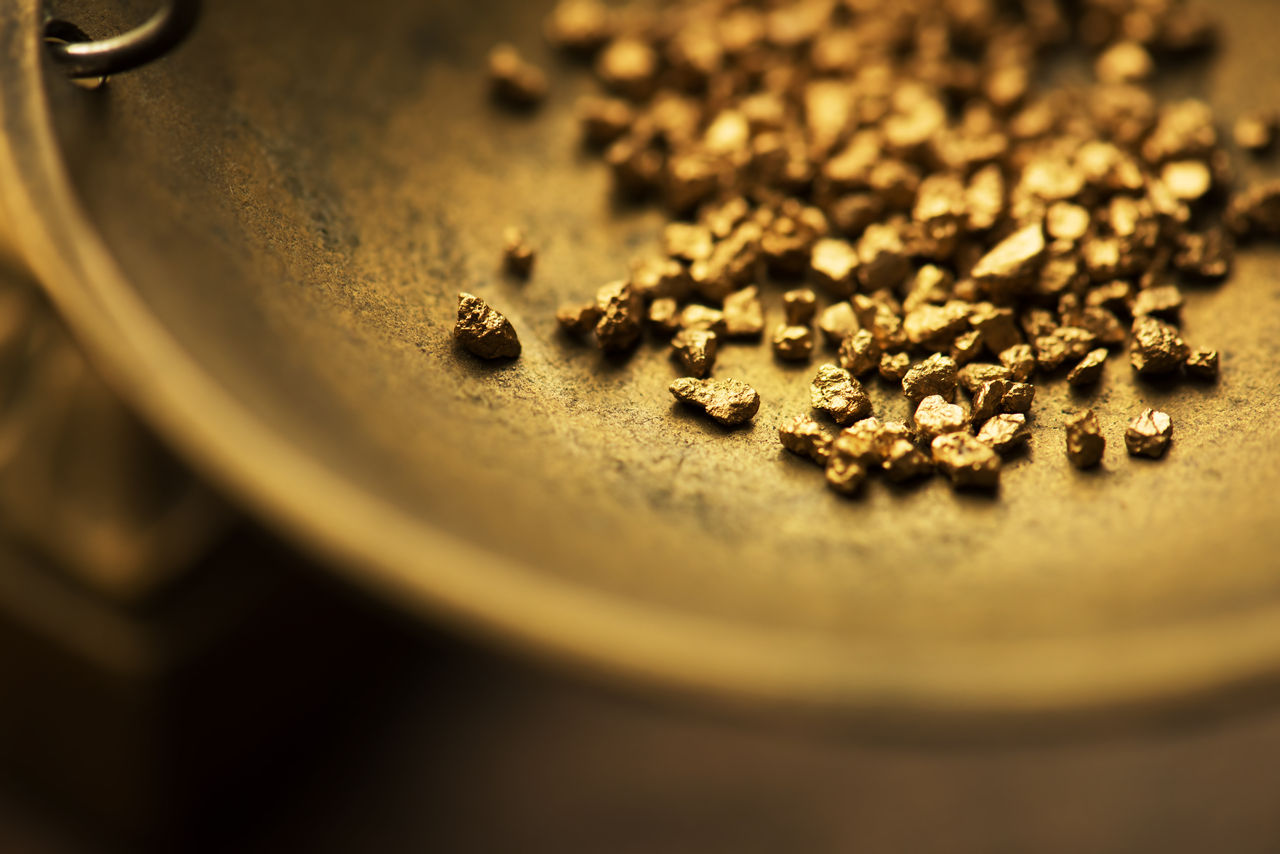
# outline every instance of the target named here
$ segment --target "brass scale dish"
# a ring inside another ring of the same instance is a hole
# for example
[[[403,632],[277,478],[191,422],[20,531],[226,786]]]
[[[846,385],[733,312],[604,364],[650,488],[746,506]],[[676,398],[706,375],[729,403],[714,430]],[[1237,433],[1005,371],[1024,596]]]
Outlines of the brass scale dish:
[[[547,57],[537,26],[549,3],[224,0],[210,4],[181,50],[91,92],[70,84],[42,40],[40,0],[10,0],[0,12],[0,196],[15,250],[125,396],[200,470],[341,572],[402,605],[628,681],[857,721],[1047,721],[1273,685],[1280,668],[1280,277],[1280,254],[1263,247],[1244,252],[1228,284],[1189,295],[1188,337],[1222,349],[1225,373],[1216,388],[1136,384],[1117,361],[1093,398],[1110,442],[1102,472],[1076,473],[1062,454],[1062,413],[1080,405],[1059,382],[1040,389],[1029,457],[1008,467],[998,498],[955,494],[939,479],[906,491],[875,485],[862,500],[843,501],[823,488],[819,473],[779,449],[774,428],[783,416],[804,410],[808,371],[776,367],[765,347],[728,348],[719,371],[754,383],[765,401],[752,427],[728,433],[675,407],[666,391],[674,369],[657,347],[616,362],[556,336],[554,308],[621,274],[630,257],[656,241],[660,215],[611,203],[604,167],[578,151],[570,104],[584,77]],[[1269,0],[1222,2],[1226,49],[1179,84],[1201,92],[1226,116],[1280,100]],[[532,119],[496,111],[486,99],[482,57],[501,38],[553,67],[553,101]],[[450,336],[458,290],[482,293],[520,329],[525,353],[511,365],[482,364],[454,350]],[[1174,449],[1161,464],[1126,459],[1122,423],[1146,404],[1168,409],[1175,421]],[[542,250],[532,282],[517,284],[499,273],[499,231],[507,223],[525,224]],[[111,0],[96,12],[52,6],[92,34],[121,32],[152,10],[140,0]],[[877,388],[877,411],[905,416],[900,394]]]

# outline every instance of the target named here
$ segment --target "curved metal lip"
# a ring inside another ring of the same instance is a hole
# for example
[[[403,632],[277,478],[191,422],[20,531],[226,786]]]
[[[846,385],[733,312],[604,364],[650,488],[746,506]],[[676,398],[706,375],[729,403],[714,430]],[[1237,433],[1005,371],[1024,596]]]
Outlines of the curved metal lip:
[[[103,77],[128,71],[161,57],[178,44],[190,33],[199,15],[200,0],[164,0],[158,8],[147,20],[130,30],[101,40],[56,42],[47,45],[52,59],[73,78]],[[50,27],[60,23],[52,20],[46,27],[46,34],[58,35],[58,31],[50,32]]]
[[[862,648],[832,639],[734,624],[649,607],[534,573],[427,524],[341,478],[272,432],[201,367],[140,300],[79,202],[60,152],[45,89],[36,0],[0,14],[0,53],[14,62],[0,86],[0,199],[19,240],[25,261],[113,383],[187,459],[306,549],[319,552],[339,573],[413,610],[531,647],[548,657],[584,665],[594,672],[697,697],[894,728],[922,722],[931,728],[964,721],[988,729],[994,724],[1072,719],[1123,710],[1148,711],[1228,689],[1271,687],[1280,668],[1280,607],[1264,607],[1248,614],[1122,634],[996,642],[921,643]]]

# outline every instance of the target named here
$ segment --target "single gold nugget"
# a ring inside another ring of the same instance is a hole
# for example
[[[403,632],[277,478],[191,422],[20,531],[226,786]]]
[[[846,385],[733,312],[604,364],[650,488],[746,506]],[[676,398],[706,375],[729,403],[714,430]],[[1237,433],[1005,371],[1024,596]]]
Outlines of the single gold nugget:
[[[1237,145],[1246,150],[1255,153],[1264,152],[1273,146],[1278,124],[1277,115],[1270,111],[1255,111],[1239,117],[1233,127],[1233,136]]]
[[[1150,77],[1155,67],[1151,56],[1141,44],[1131,41],[1122,41],[1112,45],[1099,56],[1095,64],[1095,72],[1100,82],[1114,84],[1136,82]]]
[[[950,357],[960,365],[966,364],[977,358],[984,346],[984,342],[981,333],[976,330],[970,330],[960,334],[955,338],[950,347]]]
[[[1090,213],[1086,208],[1069,202],[1057,202],[1048,208],[1046,219],[1046,230],[1053,239],[1075,241],[1084,237],[1088,231],[1091,221]]]
[[[1068,357],[1067,345],[1056,333],[1037,337],[1033,343],[1037,368],[1046,372],[1051,372],[1057,369]]]
[[[885,424],[873,417],[869,417],[855,423],[838,434],[833,441],[831,449],[832,454],[842,455],[867,467],[876,466],[883,462],[885,451],[896,438],[905,438],[909,435],[904,424]]]
[[[930,474],[933,469],[932,459],[907,439],[895,438],[888,444],[883,453],[882,469],[889,480],[896,483],[900,483]]]
[[[971,405],[971,417],[974,424],[979,425],[993,417],[998,413],[1009,385],[1004,379],[994,379],[982,383],[972,396]]]
[[[1026,382],[1034,375],[1037,365],[1035,355],[1031,346],[1027,344],[1016,344],[1000,351],[999,358],[1002,365],[1006,370],[1008,378],[1020,382]]]
[[[813,332],[808,326],[796,326],[784,325],[778,327],[774,334],[772,341],[773,351],[778,358],[787,361],[807,361],[811,356],[813,348]]]
[[[1022,336],[1017,327],[1012,310],[995,306],[989,303],[978,303],[969,316],[969,324],[980,334],[985,347],[993,354],[998,355],[1012,347],[1022,344]]]
[[[503,247],[504,261],[507,271],[520,278],[528,278],[532,270],[536,254],[534,249],[528,242],[523,230],[514,226],[503,229]]]
[[[835,492],[847,496],[855,494],[859,491],[866,479],[867,473],[866,468],[861,464],[846,457],[838,455],[833,455],[828,460],[825,471],[826,484]]]
[[[887,224],[873,223],[866,228],[859,240],[857,246],[859,265],[856,272],[858,280],[864,289],[873,292],[883,288],[894,288],[899,286],[910,272],[910,263],[897,229]]]
[[[860,293],[853,296],[850,301],[860,324],[871,333],[879,348],[890,351],[904,348],[908,343],[899,312],[901,308],[888,291],[883,290],[870,297]]]
[[[1042,227],[1037,223],[1018,230],[998,244],[979,260],[970,274],[993,298],[1019,292],[1028,284],[1044,259],[1046,248]]]
[[[714,236],[709,227],[699,224],[675,221],[668,224],[664,227],[662,238],[665,253],[671,258],[691,264],[709,258],[714,248]]]
[[[951,357],[936,353],[923,361],[911,367],[903,378],[902,383],[903,390],[908,399],[917,404],[929,395],[939,395],[949,401],[954,400],[957,382],[957,365]]]
[[[1173,373],[1182,367],[1191,353],[1176,328],[1154,317],[1147,315],[1134,318],[1129,354],[1132,366],[1139,374],[1150,375]]]
[[[727,426],[734,426],[744,423],[754,417],[760,407],[760,397],[754,389],[742,382],[732,379],[703,379],[687,377],[674,380],[669,389],[673,396],[679,401],[702,409],[714,420]]]
[[[545,99],[548,89],[546,75],[540,68],[525,61],[514,46],[504,43],[496,46],[491,50],[488,60],[490,82],[494,96],[502,102],[515,107],[531,107]]]
[[[1139,291],[1133,301],[1131,311],[1134,316],[1152,315],[1169,318],[1176,319],[1183,306],[1183,298],[1180,290],[1176,285],[1168,284],[1151,287]]]
[[[521,346],[514,328],[507,318],[487,305],[481,298],[468,293],[460,293],[454,336],[456,341],[472,354],[485,359],[514,358],[520,355]]]
[[[590,96],[583,96],[577,103],[576,110],[584,141],[590,146],[603,147],[613,142],[623,135],[632,125],[636,118],[634,111],[627,101],[617,98]]]
[[[562,305],[557,311],[556,319],[559,326],[565,333],[574,336],[584,336],[593,331],[600,318],[602,313],[595,302]]]
[[[1226,222],[1236,234],[1245,237],[1273,237],[1280,236],[1280,180],[1270,180],[1250,186],[1234,195],[1229,204],[1226,213]]]
[[[810,267],[813,279],[823,285],[828,292],[837,296],[846,296],[854,290],[854,276],[859,263],[856,248],[843,239],[824,238],[815,242],[812,249]]]
[[[761,337],[764,327],[764,317],[763,308],[757,287],[753,285],[729,294],[723,301],[723,317],[726,337],[734,339],[755,339]]]
[[[855,377],[860,377],[877,367],[881,356],[881,351],[871,331],[866,329],[860,329],[841,342],[838,353],[838,362]]]
[[[1087,354],[1067,375],[1067,380],[1070,385],[1079,387],[1095,384],[1101,377],[1108,352],[1105,348],[1098,348]]]
[[[812,323],[817,309],[816,296],[810,288],[801,288],[788,291],[783,295],[784,313],[787,326],[807,326]]]
[[[832,304],[823,310],[819,315],[818,324],[820,330],[829,345],[837,348],[850,336],[859,330],[859,323],[849,302],[843,300]]]
[[[1203,348],[1199,348],[1192,351],[1187,359],[1186,368],[1188,374],[1201,380],[1213,380],[1218,377],[1220,356],[1217,350]]]
[[[781,443],[788,451],[807,458],[820,465],[825,466],[831,452],[832,438],[821,425],[811,417],[806,415],[798,415],[779,426],[779,438]]]
[[[642,333],[645,315],[643,302],[626,280],[620,280],[604,286],[598,291],[596,305],[601,315],[595,328],[598,345],[604,352],[622,352],[633,348],[638,344]]]
[[[1001,410],[1006,413],[1025,413],[1029,412],[1035,397],[1035,386],[1029,383],[1010,382],[1006,384],[1006,389],[1001,401]]]
[[[1170,416],[1166,412],[1150,409],[1146,409],[1131,422],[1125,432],[1125,440],[1128,453],[1132,456],[1144,456],[1152,458],[1158,458],[1164,455],[1170,445],[1172,432],[1172,424]]]
[[[903,301],[903,310],[908,314],[927,304],[943,305],[952,297],[955,281],[952,273],[932,264],[927,264],[918,270],[910,280],[906,295]]]
[[[1025,415],[1019,413],[998,415],[988,420],[977,433],[977,439],[986,444],[998,453],[1007,454],[1024,445],[1029,438],[1030,434]]]
[[[685,329],[678,332],[672,340],[672,354],[689,375],[701,378],[708,376],[713,368],[718,349],[718,337],[715,332],[703,329]]]
[[[1066,453],[1071,464],[1080,469],[1094,468],[1101,462],[1105,448],[1105,441],[1096,415],[1092,408],[1068,417],[1065,426]]]
[[[679,304],[675,298],[669,297],[660,297],[651,302],[648,309],[647,319],[650,329],[657,337],[672,337],[681,327],[681,316]]]
[[[948,402],[940,395],[932,395],[923,399],[916,409],[913,420],[917,431],[923,438],[931,440],[939,435],[963,430],[967,421],[962,407]]]
[[[974,394],[983,383],[997,379],[1009,382],[1013,381],[1011,371],[1006,367],[989,363],[978,363],[974,362],[960,368],[957,373],[957,379],[961,386],[970,394]]]
[[[936,437],[931,444],[933,461],[949,478],[955,487],[993,488],[998,486],[1002,464],[999,455],[986,444],[966,432],[952,432]]]
[[[943,305],[923,304],[906,315],[903,321],[903,330],[911,344],[921,347],[938,350],[943,349],[968,326],[969,306],[966,302],[953,300]]]
[[[640,297],[646,300],[654,300],[662,298],[673,298],[681,302],[688,298],[691,288],[688,272],[680,262],[670,258],[650,256],[638,259],[631,264],[631,285]]]
[[[725,333],[727,328],[724,313],[718,309],[699,304],[691,304],[684,307],[680,315],[680,327],[686,329],[701,329],[713,331],[719,334]]]
[[[597,0],[560,0],[545,23],[545,34],[548,41],[562,50],[582,54],[588,54],[600,48],[612,37],[616,29],[610,8]]]
[[[596,63],[596,73],[603,83],[611,89],[632,100],[642,100],[648,97],[652,91],[660,60],[655,50],[647,41],[631,36],[621,36],[608,44],[600,54]]]
[[[886,353],[881,356],[878,368],[879,375],[887,381],[900,384],[911,366],[910,355],[904,351],[892,354]]]
[[[827,364],[820,367],[811,385],[811,406],[815,409],[827,413],[837,424],[846,425],[870,415],[872,403],[860,383],[847,371],[834,365]]]
[[[1184,160],[1166,163],[1161,172],[1161,180],[1175,198],[1185,201],[1192,202],[1203,198],[1213,186],[1213,176],[1207,164],[1198,160]]]

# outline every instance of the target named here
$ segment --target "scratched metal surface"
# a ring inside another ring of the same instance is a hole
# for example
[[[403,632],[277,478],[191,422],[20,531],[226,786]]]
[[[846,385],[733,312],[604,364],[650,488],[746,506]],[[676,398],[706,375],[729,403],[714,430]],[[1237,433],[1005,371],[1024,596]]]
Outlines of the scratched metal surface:
[[[957,495],[939,478],[906,490],[875,483],[860,500],[842,500],[823,488],[820,472],[779,449],[774,428],[783,417],[805,410],[811,367],[779,367],[763,346],[727,346],[716,371],[754,384],[764,401],[752,426],[727,432],[674,406],[665,388],[676,371],[658,345],[616,361],[556,336],[553,309],[622,274],[634,253],[654,246],[661,215],[612,202],[604,167],[578,149],[571,107],[586,75],[549,55],[536,32],[547,2],[211,2],[193,40],[175,56],[88,93],[51,78],[44,83],[69,182],[39,171],[32,148],[11,140],[5,165],[47,196],[65,191],[81,218],[43,229],[30,263],[132,397],[191,459],[268,518],[395,600],[604,671],[692,690],[877,714],[1038,714],[1153,702],[1263,680],[1280,671],[1280,528],[1275,496],[1280,483],[1280,254],[1264,248],[1244,252],[1229,283],[1190,292],[1184,327],[1188,340],[1223,351],[1223,379],[1215,386],[1136,383],[1123,359],[1110,361],[1099,390],[1079,397],[1058,381],[1039,385],[1029,452],[1007,466],[998,496]],[[1173,87],[1208,95],[1227,121],[1242,109],[1275,103],[1280,87],[1270,56],[1277,25],[1267,0],[1225,2],[1226,48],[1215,60],[1181,71]],[[496,39],[509,39],[552,70],[553,94],[544,110],[526,118],[495,110],[484,97],[483,54]],[[449,335],[459,289],[480,293],[517,325],[525,353],[512,365],[484,365],[454,350]],[[1061,449],[1064,413],[1087,404],[1099,411],[1109,444],[1100,472],[1073,471]],[[1148,404],[1172,413],[1175,444],[1161,463],[1126,458],[1122,424]],[[500,228],[521,223],[541,249],[533,279],[521,284],[500,274]],[[10,140],[39,125],[39,101],[18,91],[28,79],[4,83]],[[875,384],[876,414],[901,419],[908,413],[899,391]],[[85,29],[116,27],[145,3],[109,4]],[[30,20],[31,0],[6,13],[12,31]],[[51,218],[34,191],[27,202],[35,220]],[[32,52],[10,31],[4,50]],[[102,251],[87,260],[76,253],[85,241]]]

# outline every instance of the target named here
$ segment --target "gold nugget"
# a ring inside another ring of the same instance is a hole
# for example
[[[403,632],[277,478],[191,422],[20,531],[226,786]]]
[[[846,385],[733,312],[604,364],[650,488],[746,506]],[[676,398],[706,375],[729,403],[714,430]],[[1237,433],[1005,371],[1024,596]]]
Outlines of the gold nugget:
[[[825,471],[825,478],[828,485],[832,490],[846,496],[856,494],[862,486],[866,478],[867,472],[864,466],[846,457],[838,455],[832,455],[828,460]]]
[[[778,358],[787,361],[807,361],[811,356],[813,348],[813,331],[807,326],[794,326],[785,325],[777,327],[772,340],[773,351]]]
[[[838,354],[840,365],[856,377],[860,377],[876,368],[881,355],[880,347],[876,342],[871,331],[866,329],[860,329],[841,342]]]
[[[548,87],[546,76],[541,69],[525,61],[513,45],[499,44],[492,49],[488,58],[490,83],[495,97],[513,107],[532,107],[546,98]]]
[[[948,477],[955,487],[993,488],[998,486],[1001,467],[1001,460],[998,454],[987,445],[968,433],[952,432],[936,437],[931,444],[933,461]]]
[[[1175,372],[1183,366],[1191,352],[1176,328],[1152,316],[1144,315],[1134,319],[1129,353],[1132,366],[1139,374],[1165,374]]]
[[[872,403],[860,383],[847,371],[837,366],[828,364],[820,367],[817,374],[812,382],[810,394],[812,407],[829,415],[837,424],[846,425],[870,415]]]
[[[672,355],[689,375],[700,378],[708,377],[713,367],[718,349],[718,337],[715,332],[704,329],[683,329],[676,334],[672,341]]]
[[[507,318],[487,305],[481,298],[468,293],[460,293],[454,336],[457,342],[472,354],[485,359],[512,358],[519,356],[521,348],[515,329]]]
[[[977,433],[977,439],[986,444],[998,453],[1006,454],[1026,444],[1030,434],[1025,415],[1018,413],[1000,414],[988,420]]]
[[[1219,354],[1217,350],[1203,348],[1199,348],[1192,351],[1187,359],[1186,368],[1188,374],[1202,380],[1215,380],[1219,373]]]
[[[704,379],[685,377],[673,381],[669,390],[678,401],[701,408],[714,420],[727,426],[736,426],[752,419],[761,405],[758,393],[745,383],[732,379]]]
[[[1172,424],[1170,416],[1165,412],[1151,409],[1147,409],[1142,412],[1130,423],[1125,432],[1126,447],[1130,455],[1158,458],[1164,455],[1170,445],[1172,432]]]
[[[949,401],[954,400],[957,382],[957,365],[951,357],[936,353],[925,360],[911,367],[903,378],[902,383],[903,390],[908,399],[917,404],[929,395],[938,395]]]
[[[940,395],[932,395],[923,399],[916,409],[913,420],[917,431],[924,439],[930,440],[944,434],[964,429],[967,420],[962,407],[948,402]]]
[[[832,438],[820,424],[808,415],[798,415],[779,426],[779,439],[784,448],[796,454],[807,458],[820,465],[825,466],[831,453]]]
[[[595,330],[598,345],[604,352],[622,352],[633,348],[638,344],[643,330],[644,312],[643,302],[626,280],[620,280],[604,286],[598,291],[596,304],[600,314]]]
[[[1108,352],[1105,348],[1099,348],[1089,352],[1068,374],[1066,379],[1071,386],[1085,386],[1097,383],[1101,377]]]
[[[728,338],[739,339],[753,339],[761,337],[764,327],[764,313],[757,286],[752,285],[730,294],[724,299],[723,311],[725,334]]]
[[[1097,417],[1092,408],[1068,417],[1065,426],[1066,450],[1069,461],[1077,468],[1084,469],[1095,467],[1101,462],[1105,448],[1105,443]]]
[[[528,278],[532,270],[535,258],[535,251],[528,242],[523,230],[514,226],[509,226],[503,230],[503,247],[504,261],[507,271],[520,278]]]

